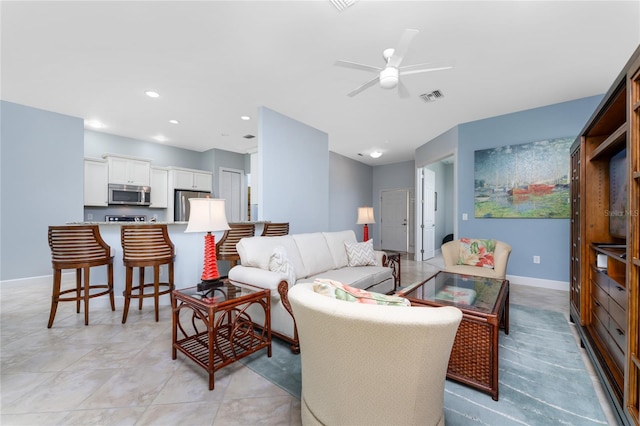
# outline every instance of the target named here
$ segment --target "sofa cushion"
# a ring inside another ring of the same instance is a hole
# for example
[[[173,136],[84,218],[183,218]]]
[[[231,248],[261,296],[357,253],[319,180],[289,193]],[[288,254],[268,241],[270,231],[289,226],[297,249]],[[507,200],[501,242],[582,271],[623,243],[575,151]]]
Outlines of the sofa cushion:
[[[467,265],[494,269],[494,253],[496,244],[496,240],[490,240],[462,238],[460,240],[459,252],[457,264],[460,265]]]
[[[395,306],[410,306],[409,300],[405,298],[396,296],[389,296],[374,292],[370,292],[360,289],[352,287],[334,280],[324,279],[316,279],[313,283],[314,292],[343,301],[369,304]]]
[[[289,259],[286,252],[285,248],[281,246],[276,246],[271,256],[269,264],[269,270],[274,272],[278,272],[282,274],[286,277],[287,281],[290,286],[295,284],[297,278],[296,275],[295,268],[292,263]]]
[[[344,243],[348,261],[348,266],[352,267],[357,266],[373,266],[378,265],[374,254],[373,243],[372,239],[362,243],[352,243],[346,242]]]
[[[252,267],[256,267],[265,270],[269,270],[269,262],[276,246],[284,247],[288,258],[293,265],[297,278],[304,277],[308,275],[299,252],[296,244],[291,235],[286,236],[266,237],[258,236],[254,237],[242,238],[236,245],[237,250],[240,257],[240,263],[245,266]]]
[[[305,277],[329,270],[334,268],[334,262],[325,239],[322,233],[314,233],[296,234],[292,235],[305,267],[306,273]]]
[[[324,232],[323,234],[334,262],[334,267],[331,269],[336,269],[348,266],[348,259],[344,242],[355,243],[357,242],[355,234],[353,230],[346,230],[348,231],[328,232]]]

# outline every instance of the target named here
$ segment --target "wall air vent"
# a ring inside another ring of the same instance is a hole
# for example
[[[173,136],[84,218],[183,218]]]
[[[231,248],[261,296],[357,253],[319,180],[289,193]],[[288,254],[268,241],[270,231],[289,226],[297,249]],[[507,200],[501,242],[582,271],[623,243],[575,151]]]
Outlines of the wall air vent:
[[[433,102],[440,98],[444,97],[444,96],[439,90],[435,90],[432,92],[422,94],[418,96],[426,103]]]
[[[248,139],[256,138],[254,137],[256,136],[249,134],[245,135],[244,134],[243,138]]]

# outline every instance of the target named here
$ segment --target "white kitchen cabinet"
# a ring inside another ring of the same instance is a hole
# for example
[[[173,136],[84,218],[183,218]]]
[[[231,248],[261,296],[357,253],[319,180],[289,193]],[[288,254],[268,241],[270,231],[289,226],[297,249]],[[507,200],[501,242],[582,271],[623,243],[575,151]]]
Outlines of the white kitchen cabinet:
[[[84,206],[108,206],[108,164],[106,161],[98,159],[87,159],[84,160]]]
[[[168,169],[165,168],[151,167],[150,172],[151,200],[150,208],[168,208]]]
[[[169,171],[169,181],[171,182],[170,186],[173,189],[204,191],[212,192],[213,182],[211,172],[186,169],[180,169],[174,168]]]
[[[146,160],[123,157],[108,155],[110,156],[102,156],[108,160],[108,167],[109,183],[131,185],[146,186],[150,186],[150,161]]]

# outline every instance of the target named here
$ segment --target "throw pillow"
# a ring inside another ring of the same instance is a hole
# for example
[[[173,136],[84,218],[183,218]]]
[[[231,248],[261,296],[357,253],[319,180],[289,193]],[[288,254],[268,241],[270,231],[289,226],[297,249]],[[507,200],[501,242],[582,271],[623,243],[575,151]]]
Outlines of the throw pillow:
[[[490,239],[478,239],[460,238],[460,244],[459,255],[457,264],[462,265],[468,265],[494,269],[494,253],[496,244],[496,240]]]
[[[410,306],[409,300],[405,298],[397,296],[391,296],[379,293],[367,291],[346,285],[337,281],[326,279],[316,279],[313,284],[314,292],[340,300],[359,303],[395,306]]]
[[[346,241],[344,242],[348,260],[348,266],[376,266],[377,264],[375,257],[372,239],[362,243],[350,243]]]
[[[270,258],[269,263],[269,270],[274,272],[278,272],[282,274],[286,279],[290,287],[296,283],[296,274],[295,269],[292,263],[288,258],[284,247],[280,246],[276,246]]]

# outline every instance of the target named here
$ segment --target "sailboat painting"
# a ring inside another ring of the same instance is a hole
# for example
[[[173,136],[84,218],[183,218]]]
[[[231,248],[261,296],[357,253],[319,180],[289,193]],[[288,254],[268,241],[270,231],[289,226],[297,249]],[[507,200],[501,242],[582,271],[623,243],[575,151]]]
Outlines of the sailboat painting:
[[[564,137],[522,144],[506,146],[484,150],[475,151],[474,173],[475,218],[570,218],[570,180],[569,149],[576,137]]]

